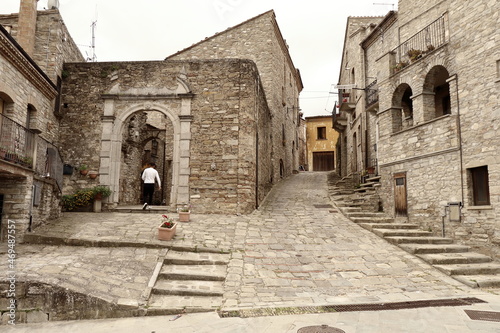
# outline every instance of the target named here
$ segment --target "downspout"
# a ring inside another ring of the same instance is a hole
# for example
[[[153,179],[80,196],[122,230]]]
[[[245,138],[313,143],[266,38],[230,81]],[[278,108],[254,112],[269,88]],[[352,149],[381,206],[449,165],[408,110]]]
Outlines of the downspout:
[[[463,206],[465,202],[464,193],[464,175],[463,156],[462,135],[461,127],[460,102],[459,96],[458,81],[458,77],[456,73],[455,75],[456,84],[457,112],[457,129],[459,138],[459,142],[460,164],[461,184],[461,188],[462,206]]]

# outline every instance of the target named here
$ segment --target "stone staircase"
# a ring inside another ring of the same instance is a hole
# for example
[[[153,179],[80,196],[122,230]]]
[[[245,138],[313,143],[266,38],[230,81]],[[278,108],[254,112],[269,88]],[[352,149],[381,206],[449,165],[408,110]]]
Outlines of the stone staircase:
[[[169,250],[160,264],[161,268],[158,271],[148,300],[147,311],[148,315],[164,315],[199,312],[209,312],[217,310],[222,304],[224,289],[223,285],[227,272],[227,267],[230,257],[227,253],[193,252],[188,252]]]
[[[355,182],[349,177],[341,179],[331,173],[329,177],[329,193],[331,198],[342,213],[352,221],[356,223],[391,243],[420,258],[451,277],[473,288],[500,288],[500,263],[493,261],[491,257],[479,253],[471,252],[469,246],[455,244],[453,239],[437,236],[430,232],[421,230],[418,225],[409,223],[398,223],[391,217],[380,211],[380,199],[375,191],[380,177],[367,178],[367,182],[358,186],[352,186]]]

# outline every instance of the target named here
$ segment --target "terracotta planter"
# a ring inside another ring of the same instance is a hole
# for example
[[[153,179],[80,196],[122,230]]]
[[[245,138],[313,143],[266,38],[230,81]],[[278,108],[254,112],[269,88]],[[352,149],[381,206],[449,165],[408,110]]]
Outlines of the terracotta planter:
[[[189,222],[190,220],[190,212],[179,212],[179,221],[182,222]]]
[[[164,228],[158,227],[158,239],[161,240],[171,240],[174,236],[176,232],[177,223],[174,223],[174,226],[171,228]]]
[[[86,176],[88,174],[89,170],[85,169],[86,170],[80,170],[80,174],[84,176]]]
[[[98,175],[98,173],[96,172],[89,172],[88,175],[90,179],[96,179]]]

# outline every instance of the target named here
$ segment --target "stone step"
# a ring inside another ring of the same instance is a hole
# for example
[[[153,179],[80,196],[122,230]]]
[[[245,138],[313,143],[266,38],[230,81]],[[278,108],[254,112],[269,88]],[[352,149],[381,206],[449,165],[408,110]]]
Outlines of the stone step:
[[[165,257],[164,264],[187,265],[224,265],[228,263],[230,258],[229,254],[218,253],[196,252],[182,252],[178,251],[170,250]]]
[[[207,312],[211,312],[215,311],[222,306],[223,298],[213,296],[209,297],[199,296],[183,296],[163,295],[153,294],[148,303],[147,315],[170,315],[184,313]]]
[[[185,296],[223,296],[224,290],[222,281],[205,281],[183,280],[158,280],[155,285],[152,291],[152,294],[170,295]]]
[[[363,193],[369,191],[367,192],[371,191],[375,191],[376,190],[372,187],[359,187],[361,188],[357,188],[353,190],[356,193]]]
[[[350,220],[356,223],[389,223],[393,221],[393,218],[387,217],[374,217],[370,218],[366,217],[352,217],[354,218],[350,218]]]
[[[489,263],[462,264],[438,265],[434,265],[436,268],[449,275],[492,275],[500,273],[500,263]]]
[[[164,265],[161,270],[157,279],[183,280],[193,280],[216,281],[224,281],[226,276],[227,268],[225,265]]]
[[[500,276],[496,275],[454,275],[453,278],[473,288],[500,288]]]
[[[422,254],[417,256],[425,261],[433,265],[438,264],[456,264],[479,263],[483,263],[492,261],[491,257],[474,252],[466,252],[462,253],[451,253],[429,254]]]
[[[375,185],[376,184],[378,183],[368,181],[359,185],[363,188],[364,187],[371,187]]]
[[[360,211],[354,211],[352,212],[346,212],[347,217],[387,217],[385,218],[389,217],[384,213],[378,212]]]
[[[371,231],[375,228],[382,229],[407,229],[411,230],[415,229],[419,229],[419,225],[406,223],[362,223],[359,225],[366,229]]]
[[[449,238],[435,237],[407,237],[401,236],[403,237],[395,236],[389,236],[383,238],[385,239],[391,243],[396,244],[412,244],[410,243],[417,244],[451,244],[453,243],[453,239]]]
[[[426,231],[419,230],[403,229],[387,229],[373,228],[372,232],[381,237],[394,237],[398,236],[403,237],[425,237],[423,236],[431,237],[433,233]]]
[[[358,212],[362,211],[361,207],[356,207],[358,206],[353,207],[349,206],[345,207],[340,206],[336,203],[340,210],[346,213],[351,212]]]
[[[375,176],[373,177],[367,178],[366,180],[370,182],[378,182],[381,178],[381,176]]]
[[[461,245],[451,244],[401,244],[400,247],[406,251],[412,254],[426,254],[447,253],[455,253],[468,252],[471,247]]]

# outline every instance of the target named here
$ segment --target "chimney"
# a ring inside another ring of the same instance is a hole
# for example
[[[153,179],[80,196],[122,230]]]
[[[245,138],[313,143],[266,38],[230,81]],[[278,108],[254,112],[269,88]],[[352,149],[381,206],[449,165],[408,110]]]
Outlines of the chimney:
[[[33,57],[34,53],[35,43],[35,38],[37,15],[37,4],[38,0],[21,0],[18,23],[17,41],[21,46],[27,54]]]

